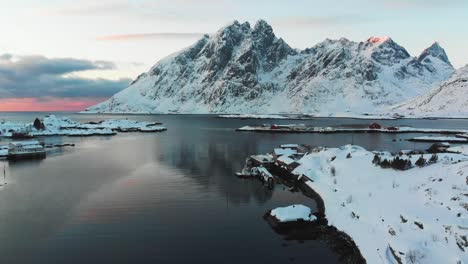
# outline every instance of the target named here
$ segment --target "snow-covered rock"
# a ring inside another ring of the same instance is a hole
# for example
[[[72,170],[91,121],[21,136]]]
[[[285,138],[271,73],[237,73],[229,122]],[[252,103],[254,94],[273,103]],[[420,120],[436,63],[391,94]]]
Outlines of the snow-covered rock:
[[[51,131],[55,130],[59,130],[63,128],[75,128],[79,126],[81,124],[74,121],[67,117],[62,117],[60,118],[54,115],[49,115],[45,117],[44,117],[42,121],[46,129]]]
[[[298,175],[304,175],[312,180],[305,183],[321,196],[325,204],[325,213],[329,223],[352,237],[367,263],[397,263],[397,258],[403,263],[467,263],[468,238],[468,220],[466,212],[468,201],[467,193],[468,163],[468,156],[460,154],[439,154],[436,162],[424,167],[416,167],[403,171],[381,168],[371,163],[375,154],[360,147],[348,145],[343,147],[326,149],[308,154],[298,161],[301,165],[292,172]],[[421,155],[411,156],[403,155],[403,158],[418,159]],[[382,153],[383,156],[391,156],[391,153]],[[429,159],[432,155],[426,154],[424,158]],[[350,152],[352,158],[346,158]]]
[[[311,210],[309,207],[299,204],[295,204],[297,205],[293,205],[285,207],[281,207],[271,210],[269,214],[274,217],[280,222],[285,223],[285,222],[306,221],[313,221],[317,220],[317,216],[313,215]]]
[[[437,43],[427,49],[418,57],[413,57],[402,47],[388,37],[378,38],[373,37],[361,42],[355,42],[343,38],[338,40],[326,40],[310,48],[303,50],[292,49],[283,39],[276,37],[270,25],[261,19],[252,28],[249,23],[234,22],[221,29],[213,35],[204,37],[191,46],[160,61],[147,72],[142,74],[127,88],[106,101],[90,108],[85,112],[114,113],[248,113],[319,113],[324,116],[335,112],[350,113],[372,112],[377,108],[387,107],[425,93],[433,86],[447,79],[454,70],[442,48]]]
[[[459,117],[464,118],[468,118],[468,65],[458,70],[450,79],[449,79],[433,89],[427,94],[404,103],[394,108],[393,111],[417,117],[424,117],[428,116],[437,117],[450,117],[454,118]]]

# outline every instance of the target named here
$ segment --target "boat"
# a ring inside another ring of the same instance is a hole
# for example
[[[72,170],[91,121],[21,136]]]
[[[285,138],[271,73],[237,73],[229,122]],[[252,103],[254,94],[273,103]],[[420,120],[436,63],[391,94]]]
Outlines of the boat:
[[[260,177],[259,178],[261,182],[266,183],[269,188],[273,190],[274,186],[275,181],[273,176],[265,167],[261,166],[257,168]]]
[[[259,173],[257,167],[244,167],[241,172],[237,172],[235,173],[237,177],[242,178],[252,178],[258,176]]]
[[[38,141],[19,141],[17,142],[10,142],[8,146],[8,159],[11,160],[36,159],[42,159],[46,157],[46,152],[43,144]]]
[[[235,175],[240,178],[249,178],[253,177],[253,175],[249,173],[241,172],[236,172]]]

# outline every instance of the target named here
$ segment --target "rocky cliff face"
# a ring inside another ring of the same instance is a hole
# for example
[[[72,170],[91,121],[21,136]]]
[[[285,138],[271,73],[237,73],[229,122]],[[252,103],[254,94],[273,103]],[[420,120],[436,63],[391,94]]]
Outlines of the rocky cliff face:
[[[444,51],[437,43],[428,48],[418,57],[413,57],[402,47],[389,38],[371,38],[359,43],[345,39],[325,41],[305,50],[300,51],[292,48],[283,40],[276,37],[270,25],[261,20],[251,27],[249,23],[240,23],[236,21],[210,36],[206,35],[192,46],[160,61],[147,72],[139,76],[130,86],[107,101],[90,108],[89,112],[111,112],[150,113],[169,112],[192,113],[278,113],[282,112],[295,113],[321,113],[341,111],[371,111],[378,107],[391,105],[427,92],[430,87],[448,78],[454,71]]]

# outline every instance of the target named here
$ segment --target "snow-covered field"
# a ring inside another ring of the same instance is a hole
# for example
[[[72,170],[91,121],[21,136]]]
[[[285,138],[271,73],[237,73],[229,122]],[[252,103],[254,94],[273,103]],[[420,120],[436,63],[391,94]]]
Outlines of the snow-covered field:
[[[51,115],[43,118],[42,122],[45,129],[39,129],[34,128],[33,123],[26,123],[4,122],[0,123],[0,136],[5,137],[11,137],[15,132],[26,133],[32,136],[81,136],[104,135],[115,135],[117,131],[157,132],[166,130],[166,128],[160,125],[154,123],[130,120],[125,119],[119,120],[115,119],[107,120],[97,123],[78,123],[66,117],[59,118],[54,115]]]
[[[323,199],[326,207],[326,216],[330,224],[343,231],[352,237],[368,263],[396,263],[399,258],[402,263],[468,263],[468,220],[467,216],[468,204],[468,156],[461,154],[438,154],[438,162],[424,167],[414,167],[405,171],[381,168],[372,163],[374,153],[357,146],[348,145],[340,148],[323,149],[306,155],[299,161],[300,165],[292,173],[307,176],[310,180],[305,183],[316,191]],[[421,156],[410,157],[413,161]],[[382,153],[383,156],[390,156],[390,153]],[[429,160],[430,155],[424,157]],[[405,155],[401,158],[409,158]]]
[[[448,148],[447,150],[451,152],[455,152],[463,154],[468,155],[468,145],[459,145],[461,146],[456,146]]]

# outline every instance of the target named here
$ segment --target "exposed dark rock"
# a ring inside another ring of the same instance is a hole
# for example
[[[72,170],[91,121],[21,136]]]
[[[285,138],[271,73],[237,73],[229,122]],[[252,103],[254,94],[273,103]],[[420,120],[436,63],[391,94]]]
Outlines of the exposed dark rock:
[[[45,130],[45,126],[43,122],[38,118],[36,118],[33,123],[33,127],[37,130]]]
[[[421,229],[424,229],[424,227],[422,223],[418,222],[415,221],[414,224]]]
[[[425,166],[427,162],[426,161],[423,156],[422,154],[419,159],[415,162],[415,166],[416,165],[418,166],[421,167]]]

